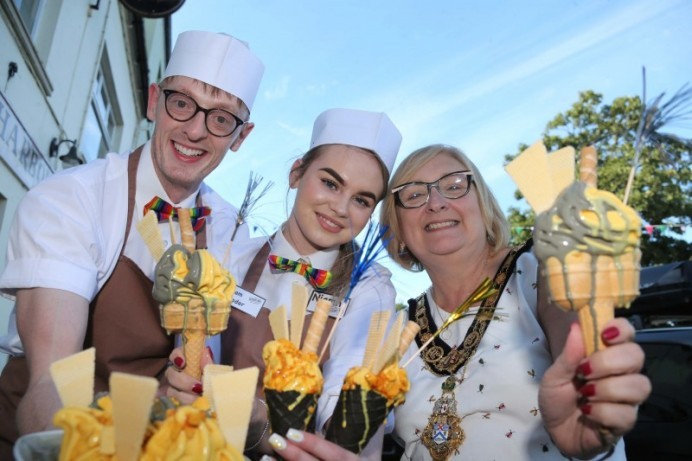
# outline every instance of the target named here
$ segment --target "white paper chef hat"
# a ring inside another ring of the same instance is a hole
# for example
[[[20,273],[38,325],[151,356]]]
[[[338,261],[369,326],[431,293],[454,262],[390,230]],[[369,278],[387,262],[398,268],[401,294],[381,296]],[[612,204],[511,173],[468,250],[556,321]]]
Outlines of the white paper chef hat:
[[[232,94],[241,99],[251,109],[255,99],[264,70],[264,66],[257,56],[252,53],[246,43],[226,34],[201,31],[188,31],[180,34],[172,51],[170,59],[164,74],[164,78],[171,76],[183,76],[199,80]]]
[[[327,144],[346,144],[370,150],[376,153],[384,163],[390,173],[392,169],[402,141],[402,135],[393,123],[385,113],[348,109],[330,109],[321,113],[314,122],[311,144],[311,148]]]

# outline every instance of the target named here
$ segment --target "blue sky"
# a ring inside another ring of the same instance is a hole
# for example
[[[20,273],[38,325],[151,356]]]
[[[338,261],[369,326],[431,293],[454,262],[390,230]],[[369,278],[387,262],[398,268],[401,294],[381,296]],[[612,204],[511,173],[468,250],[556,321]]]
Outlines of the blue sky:
[[[251,118],[257,126],[238,153],[230,153],[207,181],[230,202],[240,204],[250,171],[272,179],[276,185],[257,207],[249,220],[271,233],[285,219],[292,203],[286,179],[290,164],[307,149],[315,116],[327,108],[342,107],[386,112],[404,134],[399,159],[415,149],[433,143],[448,143],[462,148],[478,166],[504,209],[515,205],[514,184],[502,167],[505,154],[515,154],[520,143],[531,144],[540,138],[547,122],[575,102],[579,92],[590,89],[603,94],[607,103],[620,96],[642,95],[642,66],[646,66],[648,98],[665,91],[670,96],[692,77],[692,0],[453,0],[428,2],[404,0],[189,0],[172,16],[173,38],[181,31],[195,29],[225,32],[247,41],[267,66]],[[428,286],[427,276],[403,271],[383,260],[393,272],[399,302],[417,295]],[[689,123],[670,128],[679,134],[692,137],[692,128]]]

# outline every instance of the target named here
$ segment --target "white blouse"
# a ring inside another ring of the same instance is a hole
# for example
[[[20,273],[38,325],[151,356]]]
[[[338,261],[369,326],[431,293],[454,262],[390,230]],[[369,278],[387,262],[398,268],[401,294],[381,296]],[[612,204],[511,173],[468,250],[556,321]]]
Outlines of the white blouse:
[[[565,459],[551,440],[543,426],[537,399],[540,379],[552,361],[546,338],[537,318],[537,260],[531,252],[525,252],[518,258],[516,267],[498,301],[495,314],[502,317],[491,321],[475,353],[464,366],[457,371],[457,378],[464,380],[454,388],[458,416],[465,438],[453,460],[508,460],[517,461],[560,460]],[[395,409],[395,435],[405,447],[404,460],[432,460],[427,448],[421,441],[421,433],[425,428],[433,411],[434,402],[442,396],[442,384],[448,376],[436,376],[425,368],[423,360],[418,355],[406,369],[412,386],[403,405]],[[452,324],[442,338],[452,347],[462,341],[474,317],[468,316]],[[435,324],[439,326],[450,314],[436,306],[429,290],[426,294]],[[608,459],[619,460],[625,459],[624,444],[620,443],[614,455]],[[418,347],[415,341],[407,352],[408,358],[417,351]]]

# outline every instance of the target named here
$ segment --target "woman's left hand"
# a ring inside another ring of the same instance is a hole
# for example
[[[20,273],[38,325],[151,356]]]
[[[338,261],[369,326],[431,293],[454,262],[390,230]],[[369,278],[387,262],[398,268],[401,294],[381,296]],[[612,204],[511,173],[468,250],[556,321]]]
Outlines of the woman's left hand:
[[[612,447],[622,435],[631,430],[637,420],[637,408],[651,393],[650,379],[640,373],[644,360],[644,353],[640,346],[633,342],[635,330],[625,318],[616,318],[605,325],[602,337],[608,347],[586,358],[580,326],[576,323],[571,326],[563,351],[544,375],[539,388],[539,405],[545,427],[560,450],[566,455],[576,457],[591,457]]]
[[[186,365],[183,353],[182,347],[178,347],[173,350],[169,356],[169,365],[166,370],[164,376],[164,380],[165,384],[164,388],[166,396],[175,398],[183,404],[188,405],[194,402],[197,398],[203,394],[203,389],[202,382],[183,372]],[[204,352],[202,358],[202,368],[208,364],[213,363],[212,351],[207,347]]]

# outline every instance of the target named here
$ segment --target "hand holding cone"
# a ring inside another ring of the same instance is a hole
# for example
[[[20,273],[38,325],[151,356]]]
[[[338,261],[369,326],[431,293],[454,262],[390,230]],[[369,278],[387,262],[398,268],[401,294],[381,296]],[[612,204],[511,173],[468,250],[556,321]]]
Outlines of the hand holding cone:
[[[207,336],[220,333],[227,327],[231,303],[236,286],[235,280],[206,249],[195,249],[195,237],[188,210],[180,209],[178,213],[181,232],[182,245],[172,245],[163,254],[159,254],[162,247],[160,234],[156,223],[145,217],[138,228],[155,258],[158,257],[155,273],[153,296],[161,305],[160,310],[162,326],[170,333],[181,333],[183,341],[183,351],[186,363],[184,372],[198,379],[201,379],[201,362]]]
[[[573,182],[557,194],[552,207],[537,211],[534,234],[535,253],[541,263],[542,273],[547,282],[550,300],[563,309],[577,311],[583,333],[587,356],[604,347],[600,335],[603,325],[614,316],[614,307],[628,307],[639,293],[640,245],[641,221],[635,211],[625,205],[611,193],[597,189],[597,155],[594,147],[587,147],[581,150],[580,169],[580,181]],[[525,178],[513,177],[521,189]],[[532,178],[534,189],[542,187]],[[546,163],[552,154],[546,154]]]

